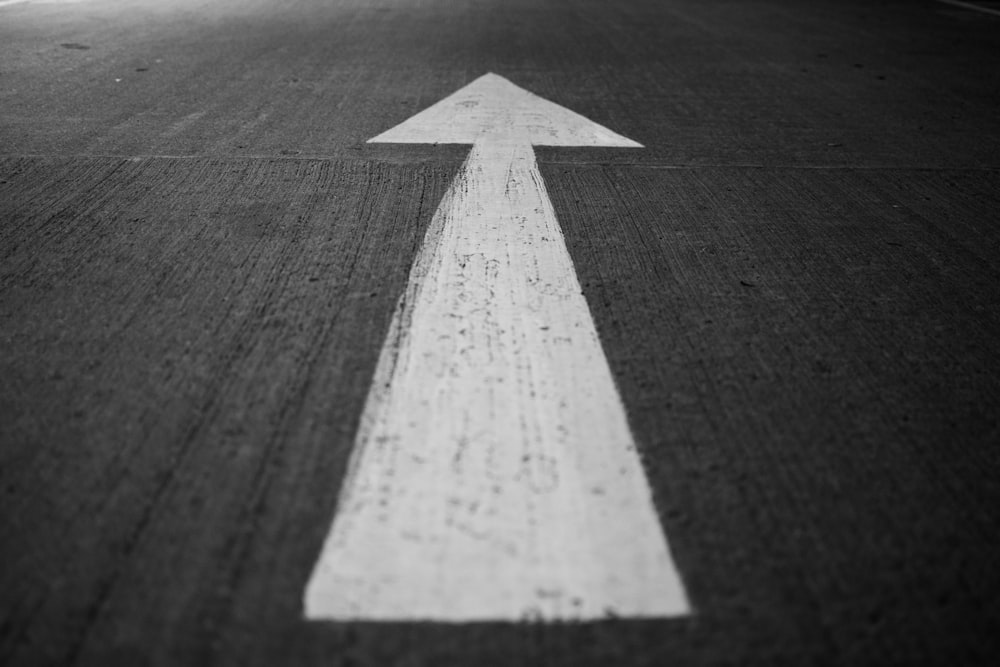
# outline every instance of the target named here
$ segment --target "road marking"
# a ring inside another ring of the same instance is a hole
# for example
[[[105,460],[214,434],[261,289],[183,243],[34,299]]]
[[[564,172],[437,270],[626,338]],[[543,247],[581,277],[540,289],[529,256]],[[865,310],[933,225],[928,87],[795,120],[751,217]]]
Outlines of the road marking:
[[[473,143],[471,152],[434,215],[397,306],[369,394],[334,522],[305,593],[305,615],[311,619],[361,620],[508,621],[674,616],[691,612],[659,522],[619,396],[533,153],[532,144],[636,147],[640,145],[490,73],[372,141],[408,143]]]
[[[985,7],[971,3],[960,1],[962,0],[937,0],[940,2],[946,4],[955,6],[996,16],[1000,16],[1000,10]]]

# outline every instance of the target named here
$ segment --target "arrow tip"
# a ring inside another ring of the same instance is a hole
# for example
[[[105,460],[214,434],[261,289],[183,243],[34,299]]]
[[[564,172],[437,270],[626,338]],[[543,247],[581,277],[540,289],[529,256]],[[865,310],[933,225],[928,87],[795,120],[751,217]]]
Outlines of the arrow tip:
[[[616,133],[578,114],[519,87],[495,73],[488,73],[395,127],[369,140],[376,143],[471,144],[483,136],[496,135],[540,146],[589,146],[642,148],[641,144]]]

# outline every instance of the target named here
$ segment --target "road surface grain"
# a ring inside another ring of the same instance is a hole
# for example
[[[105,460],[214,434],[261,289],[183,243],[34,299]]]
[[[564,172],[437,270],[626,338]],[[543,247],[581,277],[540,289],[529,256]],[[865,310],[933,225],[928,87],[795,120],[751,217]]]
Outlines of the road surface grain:
[[[931,1],[649,0],[618,2],[388,0],[24,2],[0,10],[0,663],[19,666],[362,665],[992,665],[1000,616],[1000,448],[1000,225],[1000,19]],[[378,352],[430,219],[469,150],[465,147],[368,145],[364,143],[488,71],[644,144],[645,150],[538,148],[537,158],[630,422],[675,559],[697,613],[682,619],[565,624],[403,624],[306,622],[301,598],[331,520]]]

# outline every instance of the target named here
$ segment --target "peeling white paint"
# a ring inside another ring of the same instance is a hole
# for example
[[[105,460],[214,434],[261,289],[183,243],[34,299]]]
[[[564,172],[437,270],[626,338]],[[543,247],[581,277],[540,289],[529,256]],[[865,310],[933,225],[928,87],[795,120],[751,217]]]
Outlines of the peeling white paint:
[[[374,140],[472,142],[472,151],[434,216],[397,307],[377,367],[334,522],[305,594],[305,613],[309,619],[474,621],[592,619],[681,615],[691,611],[656,514],[617,390],[532,150],[531,143],[638,146],[634,143],[490,74]]]

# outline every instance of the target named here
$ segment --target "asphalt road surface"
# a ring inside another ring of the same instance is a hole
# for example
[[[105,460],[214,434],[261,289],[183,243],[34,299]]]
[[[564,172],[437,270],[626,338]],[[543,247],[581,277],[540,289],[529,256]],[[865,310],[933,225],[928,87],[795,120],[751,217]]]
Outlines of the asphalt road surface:
[[[1000,16],[928,0],[34,0],[0,4],[0,661],[3,665],[186,666],[843,665],[994,665],[1000,639]],[[382,343],[430,219],[469,151],[468,146],[364,143],[490,71],[642,144],[644,148],[535,148],[537,159],[626,412],[665,533],[695,613],[668,619],[493,623],[307,621],[302,596],[328,531]]]

